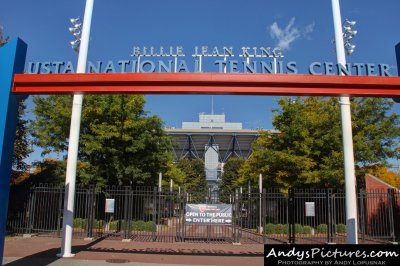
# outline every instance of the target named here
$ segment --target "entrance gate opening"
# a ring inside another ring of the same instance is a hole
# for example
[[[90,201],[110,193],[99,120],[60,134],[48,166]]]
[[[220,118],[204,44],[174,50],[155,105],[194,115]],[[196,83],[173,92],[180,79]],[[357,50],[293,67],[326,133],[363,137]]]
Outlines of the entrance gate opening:
[[[327,96],[393,97],[400,98],[400,77],[350,76],[314,76],[291,74],[275,74],[271,75],[259,74],[193,73],[149,73],[97,74],[59,74],[45,75],[41,74],[33,75],[17,74],[13,76],[14,73],[22,73],[27,46],[18,40],[7,45],[7,49],[2,48],[6,56],[0,56],[8,60],[0,63],[7,66],[7,72],[2,69],[0,82],[1,90],[0,106],[4,109],[0,114],[0,146],[1,150],[0,165],[0,195],[5,196],[4,200],[1,200],[0,227],[0,253],[3,249],[5,226],[5,219],[7,210],[9,185],[9,173],[11,169],[12,146],[16,115],[17,106],[15,103],[18,95],[41,94],[102,93],[170,94],[222,94],[245,95],[290,95]]]

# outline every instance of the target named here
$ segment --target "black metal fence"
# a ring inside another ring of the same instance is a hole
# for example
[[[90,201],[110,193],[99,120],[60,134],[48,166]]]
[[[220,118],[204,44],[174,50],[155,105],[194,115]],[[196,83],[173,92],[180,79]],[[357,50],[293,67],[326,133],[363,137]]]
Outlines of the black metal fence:
[[[277,189],[264,189],[262,193],[238,189],[231,193],[208,192],[207,194],[182,191],[158,191],[158,188],[146,187],[109,187],[100,191],[94,187],[83,187],[77,186],[76,192],[74,218],[74,238],[93,238],[104,237],[137,241],[187,242],[242,243],[346,243],[345,195],[343,191],[328,189],[290,189],[287,194]],[[29,234],[61,236],[64,194],[64,187],[42,185],[29,188],[11,188],[7,228],[9,234]],[[358,195],[358,230],[360,243],[377,243],[398,241],[400,236],[400,223],[395,224],[394,221],[400,219],[400,192],[395,190],[360,191]],[[208,204],[223,203],[232,204],[232,223],[220,225],[200,224],[189,224],[185,222],[185,205],[188,203]],[[112,202],[112,208],[106,206],[106,202]]]

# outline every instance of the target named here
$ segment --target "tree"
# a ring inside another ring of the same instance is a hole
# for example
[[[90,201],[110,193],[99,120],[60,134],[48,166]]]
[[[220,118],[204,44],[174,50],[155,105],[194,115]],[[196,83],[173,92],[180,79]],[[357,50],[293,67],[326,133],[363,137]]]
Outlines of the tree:
[[[14,146],[13,168],[15,173],[14,174],[18,176],[18,172],[25,172],[28,166],[26,162],[24,161],[29,155],[32,151],[28,136],[29,132],[28,131],[28,120],[24,119],[25,111],[26,107],[25,100],[20,100],[18,108],[17,125]]]
[[[79,175],[80,181],[85,184],[110,185],[157,185],[158,173],[167,171],[168,162],[172,161],[171,143],[170,139],[163,130],[163,123],[158,116],[147,116],[143,110],[145,102],[144,95],[89,95],[85,98],[82,114],[80,141],[79,158],[82,164]],[[66,152],[67,148],[71,113],[72,97],[68,96],[50,96],[45,98],[41,97],[34,97],[35,107],[33,111],[36,117],[31,124],[32,134],[36,145],[44,148],[44,154],[52,152]]]
[[[4,46],[7,42],[8,44],[9,38],[10,37],[4,37],[3,34],[3,30],[4,30],[2,25],[0,25],[0,47]]]
[[[397,158],[399,154],[399,146],[398,142],[400,134],[399,121],[399,115],[391,111],[394,104],[393,100],[381,98],[357,98],[352,101],[353,131],[353,138],[355,150],[355,160],[362,166],[366,166],[376,164],[383,164],[387,165],[386,159],[391,158]]]
[[[186,159],[186,158],[178,161],[176,166],[187,176],[184,182],[184,187],[186,191],[193,194],[192,201],[202,202],[204,198],[208,191],[208,187],[205,175],[204,162],[200,159]]]
[[[66,161],[56,160],[48,158],[40,162],[35,163],[31,174],[27,183],[31,185],[37,185],[41,183],[57,185],[62,185],[65,183],[66,167]]]
[[[178,168],[177,165],[172,162],[169,162],[167,168],[168,169],[165,173],[163,177],[163,187],[169,189],[170,185],[170,180],[173,180],[173,189],[177,191],[179,187],[183,185],[187,177],[186,176],[185,172]]]
[[[245,161],[246,160],[242,157],[231,157],[225,164],[223,170],[223,172],[219,186],[220,191],[222,195],[234,192],[237,187],[236,183],[239,178],[239,171]]]
[[[339,104],[337,98],[303,97],[293,99],[283,98],[278,101],[281,109],[276,111],[276,115],[273,119],[273,125],[281,132],[277,134],[264,133],[253,145],[253,155],[244,165],[240,171],[239,183],[244,184],[249,178],[256,182],[259,173],[263,174],[265,186],[281,187],[284,191],[290,187],[342,187],[344,180],[340,116]],[[389,158],[396,155],[398,147],[395,143],[400,134],[399,127],[399,115],[390,112],[392,104],[391,100],[383,99],[353,98],[352,103],[355,162],[360,165],[383,163]]]

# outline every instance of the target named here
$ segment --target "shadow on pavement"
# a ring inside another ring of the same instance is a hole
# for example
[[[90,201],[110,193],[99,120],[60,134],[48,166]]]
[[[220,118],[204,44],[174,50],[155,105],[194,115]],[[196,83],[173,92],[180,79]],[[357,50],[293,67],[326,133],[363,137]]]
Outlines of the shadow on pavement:
[[[247,251],[237,252],[233,252],[222,250],[214,249],[216,248],[210,249],[182,249],[160,248],[150,248],[140,249],[134,248],[124,249],[102,248],[90,248],[85,251],[91,252],[112,253],[119,253],[138,254],[161,255],[179,255],[202,256],[226,256],[233,257],[231,256],[246,257],[263,257],[263,252],[253,252]]]
[[[43,265],[47,265],[52,263],[62,258],[57,257],[57,255],[60,251],[60,248],[53,248],[44,251],[27,256],[13,261],[5,264],[3,265],[12,266],[28,266]],[[72,249],[72,253],[77,253],[88,249],[92,246],[102,241],[105,238],[100,238],[96,240],[89,243],[85,245],[73,246]]]

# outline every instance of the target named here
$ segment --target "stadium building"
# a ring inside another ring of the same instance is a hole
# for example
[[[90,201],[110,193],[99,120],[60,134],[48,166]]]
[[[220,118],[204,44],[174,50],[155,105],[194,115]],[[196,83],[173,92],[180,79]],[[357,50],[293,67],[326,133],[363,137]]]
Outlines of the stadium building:
[[[230,157],[241,157],[248,159],[252,153],[251,146],[252,142],[256,140],[260,134],[258,130],[250,129],[243,129],[242,123],[234,122],[226,122],[225,114],[211,114],[199,113],[199,122],[182,122],[182,128],[166,128],[167,135],[172,136],[174,144],[174,151],[176,160],[187,158],[201,158],[204,162],[206,175],[206,179],[211,190],[218,190],[218,184],[220,180],[224,165]]]

